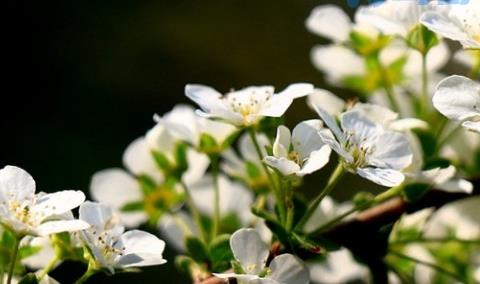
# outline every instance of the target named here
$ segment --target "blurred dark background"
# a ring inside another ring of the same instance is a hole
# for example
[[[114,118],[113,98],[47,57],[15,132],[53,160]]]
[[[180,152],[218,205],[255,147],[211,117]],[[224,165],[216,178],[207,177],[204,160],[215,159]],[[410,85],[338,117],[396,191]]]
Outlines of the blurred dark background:
[[[188,102],[182,91],[186,83],[200,83],[213,86],[221,91],[251,85],[270,84],[281,90],[292,82],[309,82],[325,88],[322,76],[310,63],[309,54],[311,46],[323,40],[305,30],[304,21],[314,6],[328,2],[343,6],[351,13],[346,1],[297,0],[281,1],[270,0],[192,1],[122,1],[106,0],[101,1],[39,1],[34,3],[18,2],[13,9],[5,9],[6,19],[4,39],[4,69],[0,119],[1,140],[0,167],[8,164],[20,166],[33,175],[40,190],[51,191],[73,188],[87,191],[91,175],[98,170],[121,165],[121,157],[126,145],[153,126],[152,114],[169,111],[175,104]],[[160,267],[148,268],[137,274],[120,274],[110,278],[99,276],[92,278],[90,282],[113,283],[127,283],[136,282],[189,283],[173,267],[173,256],[170,250],[166,255],[170,263]],[[70,282],[82,273],[82,268],[75,264],[66,264],[51,274],[63,283]],[[316,117],[300,100],[289,110],[287,122],[291,125],[298,120]]]

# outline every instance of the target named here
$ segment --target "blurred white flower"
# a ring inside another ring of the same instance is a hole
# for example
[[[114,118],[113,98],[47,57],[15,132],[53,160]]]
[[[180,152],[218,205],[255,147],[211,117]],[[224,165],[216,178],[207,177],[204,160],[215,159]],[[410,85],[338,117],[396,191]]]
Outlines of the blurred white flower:
[[[318,132],[322,130],[322,124],[321,120],[315,119],[301,122],[294,128],[292,134],[288,128],[282,125],[277,128],[277,135],[273,147],[273,156],[267,156],[263,159],[267,165],[278,170],[284,175],[296,174],[298,176],[304,176],[320,169],[328,163],[331,151],[330,147],[323,142]]]
[[[443,3],[431,5],[429,10],[423,13],[420,20],[427,28],[440,35],[453,40],[458,41],[462,44],[464,48],[480,49],[480,0],[470,0],[459,4],[447,4]]]
[[[377,2],[367,6],[363,6],[358,9],[355,15],[356,22],[365,22],[373,26],[378,29],[383,33],[387,35],[398,35],[404,37],[415,27],[418,25],[422,12],[426,10],[426,5],[421,5],[418,1],[410,0],[405,1],[391,0],[385,0],[387,1]]]
[[[156,125],[153,130],[150,130],[148,135],[149,141],[145,137],[141,137],[135,140],[128,146],[123,155],[123,162],[128,171],[118,168],[105,169],[94,174],[91,179],[90,190],[93,200],[109,205],[120,212],[122,223],[129,227],[136,227],[143,223],[149,218],[145,211],[122,211],[121,208],[130,203],[141,202],[146,198],[141,188],[140,181],[135,177],[146,176],[156,182],[158,186],[158,190],[162,190],[161,186],[164,181],[164,178],[160,168],[156,164],[152,155],[152,150],[159,150],[170,155],[174,152],[175,138],[168,133],[164,125]],[[206,171],[209,164],[208,158],[192,149],[188,149],[187,154],[188,170],[182,175],[182,180],[188,185],[192,184],[200,180]],[[180,194],[182,189],[177,186],[176,191]],[[155,148],[154,143],[163,145]]]
[[[467,129],[480,133],[480,83],[474,81],[463,76],[453,75],[443,80],[438,84],[437,89],[433,97],[433,104],[437,110],[447,117],[454,120],[463,121],[462,124]]]
[[[355,261],[351,253],[347,249],[343,248],[336,251],[330,252],[326,255],[326,259],[322,262],[309,263],[308,266],[310,273],[310,279],[315,283],[326,283],[330,284],[341,283],[349,283],[356,280],[367,279],[369,273],[366,267]]]
[[[23,239],[21,243],[21,247],[26,246],[32,247],[40,250],[36,253],[27,257],[21,259],[21,263],[35,270],[39,269],[43,269],[47,265],[49,261],[55,257],[55,252],[53,248],[49,237],[28,237]]]
[[[420,171],[415,174],[410,175],[406,174],[409,178],[411,178],[416,182],[431,184],[433,188],[449,192],[458,192],[469,193],[469,194],[473,192],[473,184],[470,182],[464,179],[456,177],[456,168],[451,165],[445,168],[439,168],[439,167],[427,170]]]
[[[230,241],[230,246],[235,258],[240,264],[243,270],[244,274],[229,273],[219,274],[214,274],[215,276],[226,279],[231,278],[235,278],[239,284],[296,284],[305,284],[309,283],[309,276],[307,268],[299,258],[291,254],[281,254],[272,259],[267,269],[266,264],[269,253],[269,246],[263,242],[258,232],[254,229],[241,229],[232,234]]]
[[[480,50],[471,50],[459,49],[459,50],[455,52],[453,59],[458,63],[459,63],[464,66],[470,68],[474,68],[475,64],[480,65]]]
[[[191,106],[185,105],[177,105],[169,112],[161,116],[155,115],[154,118],[157,123],[165,126],[172,135],[191,144],[195,147],[199,147],[202,134],[206,134],[213,138],[217,144],[221,145],[225,142],[227,138],[235,132],[236,128],[230,124],[218,121],[215,121],[196,115],[195,111]]]
[[[85,201],[85,195],[80,191],[68,190],[47,194],[42,192],[35,194],[36,187],[35,182],[31,175],[22,169],[14,166],[7,166],[0,170],[0,221],[3,225],[14,233],[21,237],[25,235],[41,236],[45,236],[56,233],[68,231],[77,231],[87,228],[88,224],[79,220],[63,220],[59,216],[77,207]]]
[[[312,216],[306,223],[303,229],[307,233],[311,233],[316,229],[324,225],[335,218],[350,210],[354,205],[350,202],[345,202],[338,204],[334,199],[327,195],[321,202],[317,208],[314,212]]]
[[[390,187],[398,185],[403,182],[405,177],[401,171],[411,163],[412,159],[412,155],[407,138],[400,133],[384,129],[382,125],[373,122],[364,117],[359,111],[349,111],[341,115],[341,129],[337,124],[334,118],[321,108],[316,107],[316,111],[333,133],[320,133],[322,138],[333,150],[339,154],[345,167],[350,171],[381,185]]]
[[[253,222],[255,218],[250,209],[254,199],[253,194],[250,190],[239,183],[231,181],[227,177],[220,175],[218,180],[219,186],[219,192],[220,218],[231,216],[235,216],[239,222],[238,226],[246,226]],[[185,237],[192,235],[198,235],[199,231],[191,216],[181,211],[172,214],[166,215],[161,218],[158,225],[161,232],[172,246],[181,251],[184,251],[184,243]],[[211,176],[207,176],[191,186],[190,189],[193,201],[201,214],[210,217],[214,215],[214,209],[212,205],[214,198],[214,184]]]
[[[185,92],[188,97],[200,106],[201,110],[196,111],[203,117],[214,118],[225,121],[237,126],[243,126],[247,127],[255,124],[263,117],[279,117],[283,115],[295,98],[306,96],[314,90],[311,84],[300,83],[290,85],[282,92],[275,94],[272,86],[250,87],[237,91],[233,91],[223,95],[212,88],[201,85],[186,85]]]
[[[148,266],[164,264],[166,261],[162,255],[165,247],[165,243],[152,234],[139,230],[135,230],[124,232],[124,228],[119,219],[114,213],[110,207],[97,203],[87,201],[80,206],[80,219],[92,225],[89,229],[81,231],[81,236],[87,246],[95,262],[96,268],[104,268],[113,273],[116,268],[122,268]]]

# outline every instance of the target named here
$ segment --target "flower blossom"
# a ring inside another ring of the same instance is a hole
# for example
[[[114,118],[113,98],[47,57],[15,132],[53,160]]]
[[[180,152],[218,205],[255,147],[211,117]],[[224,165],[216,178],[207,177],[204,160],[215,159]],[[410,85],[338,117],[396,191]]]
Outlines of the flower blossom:
[[[275,257],[270,263],[268,267],[265,266],[269,255],[269,248],[267,244],[263,242],[259,233],[254,229],[241,229],[232,234],[230,241],[230,246],[235,258],[240,264],[243,274],[235,273],[214,274],[215,276],[226,279],[231,278],[236,278],[238,284],[256,283],[261,284],[305,284],[309,283],[309,277],[308,270],[301,260],[291,254],[282,254]]]
[[[86,202],[80,206],[80,219],[90,224],[91,227],[81,232],[81,236],[88,248],[92,256],[97,269],[103,268],[109,270],[112,274],[115,269],[146,266],[159,265],[167,262],[162,255],[165,247],[165,243],[152,234],[138,230],[133,230],[124,232],[124,227],[119,221],[118,217],[110,207],[98,203],[90,202]]]
[[[474,81],[463,76],[453,75],[441,81],[438,85],[433,98],[433,104],[437,110],[448,118],[459,121],[463,121],[461,125],[472,131],[480,133],[480,83]]]
[[[319,134],[321,130],[322,126],[321,120],[316,119],[301,122],[295,127],[291,133],[289,129],[283,125],[278,127],[275,141],[273,145],[273,156],[266,156],[264,160],[267,165],[278,170],[284,175],[296,174],[298,176],[303,176],[318,170],[328,163],[331,151],[330,147],[323,142]]]
[[[283,115],[295,98],[306,96],[313,91],[313,85],[304,83],[299,83],[290,85],[283,91],[279,93],[274,93],[274,88],[270,86],[248,87],[237,91],[233,91],[223,95],[212,88],[201,85],[186,85],[185,90],[186,96],[199,105],[201,110],[196,111],[199,115],[210,118],[214,118],[228,122],[234,125],[247,127],[256,124],[263,117],[279,117]]]
[[[56,233],[81,230],[87,228],[88,224],[79,220],[63,220],[60,215],[64,214],[77,207],[84,202],[85,196],[82,191],[66,190],[48,194],[42,192],[35,194],[36,185],[32,176],[22,169],[14,166],[7,166],[0,170],[0,223],[18,236],[22,237],[26,235],[41,236],[45,236]]]
[[[316,111],[333,133],[320,133],[325,143],[329,144],[332,149],[339,154],[346,169],[378,184],[389,187],[398,185],[403,182],[405,177],[402,170],[408,166],[412,160],[412,155],[407,138],[400,133],[385,129],[382,125],[372,122],[359,112],[354,110],[345,112],[341,116],[341,127],[338,126],[334,118],[321,108],[316,107]]]

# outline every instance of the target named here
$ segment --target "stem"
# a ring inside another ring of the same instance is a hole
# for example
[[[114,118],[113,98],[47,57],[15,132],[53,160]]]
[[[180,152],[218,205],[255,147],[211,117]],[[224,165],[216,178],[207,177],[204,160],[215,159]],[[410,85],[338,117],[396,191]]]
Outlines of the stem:
[[[480,54],[477,54],[476,55],[475,62],[469,74],[469,77],[474,80],[478,80],[480,76]],[[479,53],[480,53],[480,51],[478,51]]]
[[[422,239],[410,239],[398,240],[390,242],[391,245],[399,244],[418,243],[438,243],[455,242],[467,244],[479,244],[480,246],[480,239],[468,240],[464,239],[448,238],[426,238]]]
[[[214,213],[212,230],[212,234],[211,238],[213,239],[217,236],[219,228],[220,218],[220,199],[219,184],[218,180],[219,170],[218,161],[218,157],[214,156],[215,157],[211,157],[212,171],[213,180],[214,184]]]
[[[390,189],[378,195],[372,200],[363,204],[356,206],[334,218],[308,234],[312,236],[317,235],[325,231],[341,221],[345,218],[358,211],[361,211],[368,208],[372,206],[383,202],[400,194],[402,190],[402,187],[398,186]]]
[[[49,262],[45,267],[40,273],[38,276],[38,281],[41,282],[41,281],[45,276],[46,275],[52,270],[53,270],[55,266],[56,266],[60,259],[59,258],[56,254]]]
[[[326,186],[320,193],[312,202],[304,215],[297,224],[294,229],[297,230],[301,230],[313,214],[324,197],[330,193],[340,180],[346,172],[342,164],[339,163],[330,177]]]
[[[411,261],[415,262],[419,264],[427,266],[445,274],[446,274],[461,282],[462,283],[464,283],[465,279],[464,279],[459,275],[454,272],[448,270],[434,263],[432,263],[415,258],[396,251],[390,250],[389,253],[398,257]]]
[[[437,150],[440,150],[442,146],[446,143],[460,131],[462,128],[461,124],[459,124],[456,126],[451,130],[440,140],[439,141],[437,145]]]
[[[256,138],[255,130],[252,128],[248,128],[247,130],[249,134],[254,145],[254,147],[261,162],[263,168],[266,174],[269,181],[269,184],[270,188],[275,196],[276,201],[278,206],[277,207],[279,212],[280,220],[283,222],[286,218],[286,214],[285,210],[284,202],[279,191],[280,190],[282,190],[277,187],[277,184],[274,179],[269,169],[263,161],[264,158],[259,144]]]
[[[16,263],[16,259],[17,259],[20,242],[21,238],[17,237],[19,236],[14,235],[14,239],[13,252],[12,256],[11,261],[8,272],[7,284],[11,284],[12,279]]]
[[[85,282],[92,276],[96,273],[96,270],[91,268],[90,264],[87,270],[75,283],[76,284],[81,284]]]
[[[204,229],[202,224],[200,215],[198,210],[194,202],[191,194],[187,185],[183,181],[179,181],[184,189],[187,206],[193,217],[195,222],[199,229],[201,234],[201,238],[205,243],[206,239],[206,233]]]
[[[375,58],[376,65],[377,65],[381,72],[383,81],[382,84],[385,91],[391,107],[394,112],[400,113],[400,108],[394,94],[393,87],[387,75],[387,73],[379,58],[379,57],[378,53]]]
[[[428,92],[428,79],[427,58],[427,54],[422,54],[422,93],[420,98],[420,111],[425,111],[425,115],[428,115],[428,107],[430,98]]]

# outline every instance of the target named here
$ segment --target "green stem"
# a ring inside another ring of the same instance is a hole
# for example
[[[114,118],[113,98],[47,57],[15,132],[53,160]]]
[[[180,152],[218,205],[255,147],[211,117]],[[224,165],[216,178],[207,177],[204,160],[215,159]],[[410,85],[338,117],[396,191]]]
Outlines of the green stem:
[[[391,84],[389,77],[388,79],[387,71],[381,62],[380,61],[378,53],[375,58],[376,65],[378,66],[382,75],[382,84],[385,91],[391,107],[393,111],[397,112],[398,113],[400,112],[400,108],[395,96],[393,89],[392,82]]]
[[[389,243],[392,245],[398,244],[419,243],[440,243],[455,242],[467,244],[479,244],[480,246],[480,239],[469,240],[452,238],[425,238],[423,239],[412,239],[396,240]]]
[[[480,51],[477,51],[479,54],[474,55],[476,56],[474,65],[473,65],[469,75],[470,78],[474,80],[478,80],[480,76]]]
[[[436,148],[438,152],[439,151],[445,143],[446,143],[458,133],[462,128],[461,124],[458,124],[458,125],[451,129],[440,141],[440,138],[438,143]]]
[[[18,254],[19,247],[21,238],[15,235],[14,235],[13,254],[12,252],[11,262],[9,267],[7,280],[7,284],[11,284],[12,279],[14,271],[16,265],[16,261]]]
[[[60,259],[59,258],[57,255],[55,255],[44,268],[40,273],[38,276],[38,281],[41,282],[41,281],[50,271],[54,269],[55,265],[56,266]]]
[[[281,196],[280,190],[277,186],[277,184],[274,179],[269,169],[265,163],[262,162],[264,158],[260,146],[256,137],[255,129],[251,127],[247,129],[250,136],[255,149],[265,172],[269,181],[269,186],[273,193],[275,197],[277,203],[277,207],[279,212],[280,220],[283,222],[286,218],[286,213],[284,203]]]
[[[306,212],[300,220],[295,227],[295,230],[301,230],[308,221],[313,214],[324,197],[330,193],[334,188],[346,172],[342,164],[339,163],[330,177],[324,189],[320,193],[312,202],[309,206]]]
[[[398,186],[390,189],[378,195],[370,201],[356,206],[334,218],[318,228],[308,234],[314,236],[322,233],[336,224],[340,222],[347,217],[356,212],[364,210],[372,206],[383,202],[398,195],[402,192],[402,187]]]
[[[421,114],[420,112],[421,115],[423,110],[426,117],[428,114],[430,97],[428,91],[428,79],[427,58],[427,54],[423,54],[422,57],[422,93],[420,98],[420,108]]]
[[[393,250],[389,250],[389,253],[400,258],[402,258],[422,265],[427,266],[445,274],[450,276],[459,281],[461,282],[459,283],[464,283],[465,279],[463,279],[461,275],[459,275],[454,272],[448,270],[434,263],[432,263],[418,259],[414,257],[410,256],[404,254]]]
[[[96,270],[91,268],[90,264],[87,270],[75,283],[76,284],[80,284],[84,283],[92,276],[96,273]]]
[[[205,243],[207,239],[207,238],[205,230],[202,224],[201,217],[197,208],[193,200],[192,196],[188,187],[183,181],[179,181],[184,189],[186,202],[188,208],[193,217],[195,222],[199,229],[201,234],[201,238]]]
[[[211,157],[212,170],[212,174],[214,186],[214,214],[213,219],[212,234],[211,239],[214,239],[217,235],[219,230],[220,218],[221,214],[220,209],[220,201],[219,182],[218,180],[219,172],[218,157],[214,156],[216,157]]]

